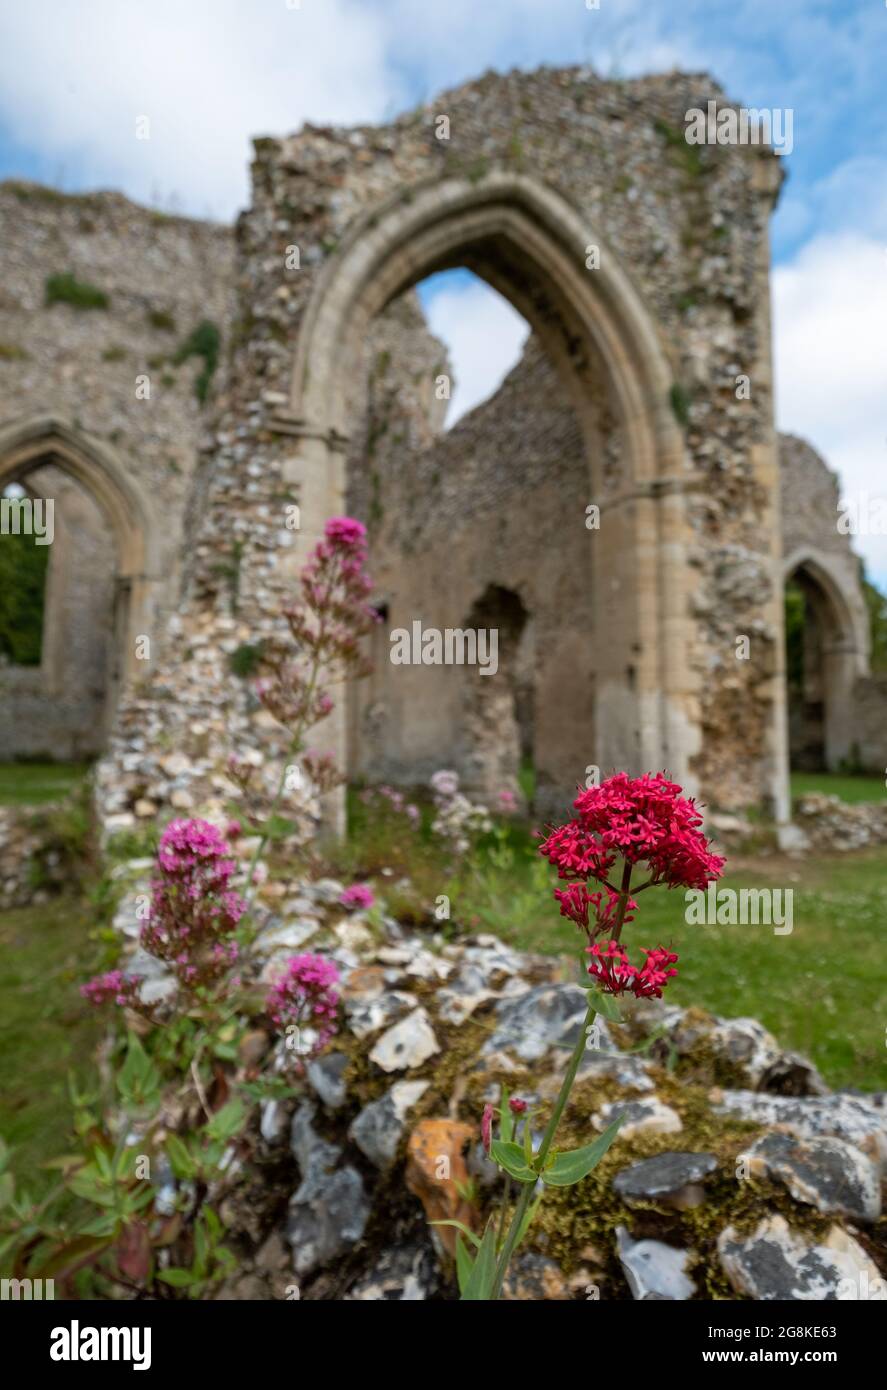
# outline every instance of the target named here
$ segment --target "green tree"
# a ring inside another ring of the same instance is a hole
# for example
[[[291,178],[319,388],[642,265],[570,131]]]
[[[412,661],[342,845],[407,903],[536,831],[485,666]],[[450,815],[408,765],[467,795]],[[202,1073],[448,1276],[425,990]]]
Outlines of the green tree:
[[[0,535],[0,655],[16,665],[35,666],[40,664],[42,643],[46,574],[50,547],[36,545],[33,536],[22,534]]]

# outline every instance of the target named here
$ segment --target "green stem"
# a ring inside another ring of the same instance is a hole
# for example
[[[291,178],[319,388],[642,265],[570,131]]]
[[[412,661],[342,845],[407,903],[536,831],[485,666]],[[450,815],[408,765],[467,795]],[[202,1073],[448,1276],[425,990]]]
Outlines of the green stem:
[[[590,1003],[582,1027],[538,1151],[533,1160],[533,1167],[541,1174],[576,1076],[587,1041],[587,1036],[596,1016],[596,1009]],[[533,1196],[536,1184],[530,1181],[524,1184],[501,1252],[490,1298],[496,1301],[500,1296],[504,1277],[518,1241],[525,1216]],[[620,890],[620,900],[611,935],[613,940],[618,941],[627,908],[632,870],[632,864],[625,862]]]
[[[596,1017],[596,1010],[589,1004],[581,1030],[550,1118],[544,1132],[540,1147],[534,1159],[534,1166],[541,1173],[548,1155],[586,1046],[588,1030]],[[508,1264],[517,1244],[523,1222],[535,1190],[535,1182],[524,1183],[500,1257],[490,1298],[494,1300],[499,1298]]]

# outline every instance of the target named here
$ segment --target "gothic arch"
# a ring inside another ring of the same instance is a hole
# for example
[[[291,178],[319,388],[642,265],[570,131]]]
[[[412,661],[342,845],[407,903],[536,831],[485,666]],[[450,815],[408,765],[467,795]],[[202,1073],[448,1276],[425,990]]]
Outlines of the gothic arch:
[[[869,639],[866,614],[845,588],[838,568],[830,564],[828,555],[800,547],[785,559],[783,572],[784,584],[796,579],[801,584],[812,607],[817,634],[816,669],[813,674],[822,708],[822,739],[824,764],[830,770],[835,770],[851,755],[853,740],[853,689],[857,677],[868,675]]]
[[[474,183],[464,178],[424,183],[402,191],[357,218],[319,274],[299,333],[288,410],[276,419],[279,428],[301,440],[290,478],[302,486],[304,538],[312,540],[324,517],[341,509],[345,492],[349,343],[363,339],[372,317],[401,292],[436,270],[465,264],[499,289],[530,322],[568,382],[588,440],[589,461],[594,453],[588,384],[590,371],[605,372],[628,463],[613,493],[606,495],[594,564],[608,586],[622,586],[619,603],[607,600],[602,586],[601,625],[594,638],[600,657],[594,753],[602,765],[668,769],[693,788],[692,759],[698,748],[698,695],[690,649],[688,538],[684,495],[690,479],[683,438],[668,401],[673,377],[662,342],[636,288],[604,241],[558,193],[526,176],[499,172]],[[586,269],[586,247],[599,247],[600,268]],[[590,501],[600,485],[589,466]]]
[[[122,598],[120,633],[124,654],[123,675],[135,670],[134,636],[149,631],[155,592],[161,573],[158,526],[147,497],[112,449],[49,414],[0,426],[0,491],[10,483],[24,479],[40,464],[50,461],[77,482],[95,502],[108,521],[114,540],[117,559],[117,578]]]

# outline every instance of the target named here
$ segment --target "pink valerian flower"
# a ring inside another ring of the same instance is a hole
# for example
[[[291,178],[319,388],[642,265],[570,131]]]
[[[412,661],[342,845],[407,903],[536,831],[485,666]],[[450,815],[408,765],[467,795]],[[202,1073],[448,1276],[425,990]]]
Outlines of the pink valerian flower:
[[[367,536],[366,527],[358,520],[348,517],[335,517],[328,520],[325,527],[325,535],[328,541],[345,549],[359,549],[365,546]]]
[[[80,986],[80,994],[93,1005],[99,1006],[108,1002],[112,1002],[121,1007],[136,1007],[139,1003],[139,990],[142,982],[140,978],[134,975],[129,975],[118,969],[105,973]]]
[[[505,789],[498,793],[498,801],[500,809],[506,813],[516,810],[517,802],[514,794],[511,790]]]
[[[481,1123],[481,1133],[483,1148],[488,1157],[491,1151],[494,1110],[492,1103],[487,1103],[484,1107]]]
[[[367,884],[355,884],[344,890],[339,899],[340,904],[349,909],[369,909],[374,905],[375,899],[372,891]]]
[[[626,949],[622,944],[611,939],[603,946],[595,942],[586,949],[593,959],[587,970],[603,993],[614,995],[632,993],[636,998],[662,997],[662,990],[669,979],[678,973],[673,967],[678,959],[677,955],[659,946],[653,950],[642,948],[647,959],[640,969],[630,964]]]
[[[331,712],[334,702],[323,684],[324,680],[366,674],[369,667],[362,650],[362,640],[381,616],[368,602],[373,585],[364,568],[366,560],[366,528],[354,518],[338,517],[328,520],[323,539],[315,546],[300,575],[301,602],[285,609],[284,614],[296,644],[296,658],[291,646],[274,637],[264,640],[262,650],[263,677],[253,687],[260,702],[276,720],[290,730],[302,730],[319,722]]]
[[[339,981],[338,970],[333,962],[317,955],[305,954],[289,958],[281,975],[274,983],[266,999],[266,1009],[273,1022],[282,1029],[297,1028],[300,1034],[300,1042],[304,1040],[304,1030],[308,1029],[313,1036],[307,1048],[299,1047],[301,1057],[317,1055],[328,1043],[335,1034],[339,997],[336,987]]]
[[[516,1097],[510,1097],[508,1104],[513,1115],[518,1116],[526,1113],[528,1106],[528,1101]]]
[[[158,877],[153,880],[149,916],[140,933],[141,945],[152,955],[169,964],[180,985],[191,989],[218,981],[238,958],[238,947],[233,935],[246,906],[229,884],[236,865],[224,836],[214,824],[198,819],[171,821],[162,834],[157,856]]]

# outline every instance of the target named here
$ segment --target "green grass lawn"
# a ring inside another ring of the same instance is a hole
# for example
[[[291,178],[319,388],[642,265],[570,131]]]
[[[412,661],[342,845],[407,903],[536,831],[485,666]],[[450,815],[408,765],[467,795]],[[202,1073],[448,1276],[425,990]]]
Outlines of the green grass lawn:
[[[37,1165],[68,1150],[71,1112],[67,1091],[67,1075],[73,1070],[81,1086],[95,1085],[94,1051],[102,1029],[101,1020],[79,995],[78,986],[89,973],[95,956],[95,945],[87,938],[95,916],[84,903],[61,897],[48,904],[0,913],[0,1134],[15,1151],[11,1165],[19,1178],[26,1178],[32,1191],[42,1185]]]
[[[887,847],[828,858],[793,860],[774,856],[743,862],[737,858],[718,887],[767,887],[793,890],[793,931],[781,936],[765,925],[699,926],[686,924],[684,892],[650,888],[639,897],[636,919],[623,934],[630,948],[662,944],[679,953],[678,976],[668,987],[668,999],[683,1006],[697,1004],[723,1016],[757,1016],[784,1045],[811,1056],[831,1085],[873,1090],[887,1087],[885,938],[887,934]],[[578,951],[582,943],[578,927],[558,915],[556,902],[548,907],[519,890],[520,879],[534,871],[528,867],[513,874],[511,894],[505,879],[487,882],[487,905],[501,901],[497,928],[482,906],[483,923],[517,946],[546,953]]]
[[[839,797],[845,802],[879,802],[884,800],[887,795],[884,778],[878,776],[858,775],[850,775],[823,772],[817,773],[791,772],[791,795],[793,800],[802,795],[814,792],[821,792]]]
[[[61,798],[81,781],[88,770],[87,764],[64,763],[18,762],[14,763],[0,763],[0,805],[38,805]]]

